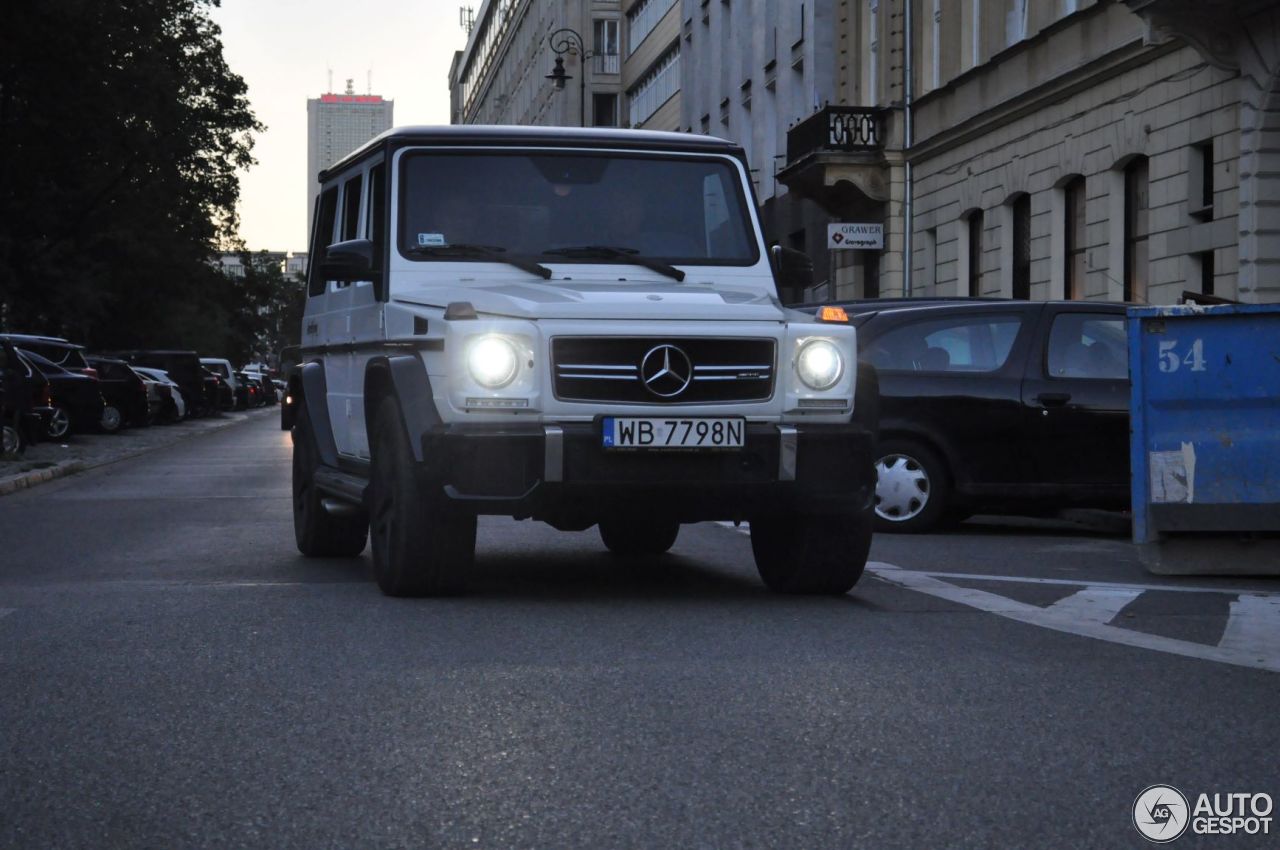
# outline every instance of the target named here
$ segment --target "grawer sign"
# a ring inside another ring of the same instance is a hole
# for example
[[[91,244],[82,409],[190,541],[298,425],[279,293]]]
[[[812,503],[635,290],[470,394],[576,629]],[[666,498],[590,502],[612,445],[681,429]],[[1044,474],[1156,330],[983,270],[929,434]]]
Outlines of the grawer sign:
[[[829,223],[828,228],[828,250],[883,250],[883,225],[879,223]]]

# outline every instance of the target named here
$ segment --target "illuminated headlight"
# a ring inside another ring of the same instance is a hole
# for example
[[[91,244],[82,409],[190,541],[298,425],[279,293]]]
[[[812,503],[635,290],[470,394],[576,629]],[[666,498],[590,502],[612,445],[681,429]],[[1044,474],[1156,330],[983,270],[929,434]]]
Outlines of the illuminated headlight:
[[[841,379],[844,367],[842,355],[836,345],[826,339],[815,339],[804,343],[800,348],[796,361],[797,372],[802,382],[811,389],[819,391],[829,389]]]
[[[515,378],[519,369],[519,357],[513,344],[503,337],[491,335],[479,337],[469,346],[467,354],[467,366],[472,377],[480,386],[490,389],[496,389],[509,385]]]

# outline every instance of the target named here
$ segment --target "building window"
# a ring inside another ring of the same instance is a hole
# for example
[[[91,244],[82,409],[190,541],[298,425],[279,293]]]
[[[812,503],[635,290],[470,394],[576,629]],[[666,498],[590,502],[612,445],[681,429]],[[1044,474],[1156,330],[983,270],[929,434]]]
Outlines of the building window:
[[[865,103],[874,104],[878,102],[879,38],[879,0],[867,0],[868,15],[867,22],[868,32],[866,89],[864,93]]]
[[[620,70],[619,41],[619,21],[615,19],[599,19],[594,22],[595,54],[595,72],[603,74],[617,74]]]
[[[1030,228],[1031,212],[1031,196],[1025,193],[1017,197],[1012,206],[1013,242],[1012,289],[1012,298],[1026,300],[1030,300],[1031,244]]]
[[[981,56],[982,32],[981,17],[982,0],[971,0],[970,41],[970,67],[976,67],[980,64]]]
[[[617,95],[613,93],[593,93],[592,98],[592,118],[593,126],[600,127],[616,127],[618,123],[617,114]]]
[[[1007,14],[1006,23],[1006,46],[1013,46],[1027,37],[1028,15],[1028,0],[1012,0],[1012,6]]]
[[[984,215],[980,209],[970,214],[967,220],[968,260],[968,269],[967,292],[970,297],[979,297],[982,293],[983,233],[984,227]]]
[[[1198,254],[1200,269],[1200,292],[1205,295],[1215,295],[1215,253],[1212,249]]]
[[[1149,212],[1149,182],[1148,159],[1140,155],[1127,165],[1124,172],[1124,265],[1123,298],[1124,302],[1147,303]]]
[[[941,0],[932,0],[932,25],[930,37],[930,90],[940,87],[941,83],[941,63],[942,59],[941,42],[941,23],[942,19]]]
[[[1214,212],[1214,157],[1212,139],[1192,147],[1190,168],[1188,173],[1189,179],[1188,195],[1190,216],[1202,220],[1212,220]]]
[[[680,53],[678,43],[675,48],[662,56],[629,92],[630,104],[630,126],[635,127],[646,121],[680,89]]]
[[[1086,256],[1085,243],[1086,221],[1086,206],[1085,181],[1083,177],[1078,176],[1071,179],[1064,188],[1065,245],[1064,294],[1065,299],[1083,299],[1085,292]]]
[[[672,7],[676,4],[676,0],[640,0],[627,12],[628,28],[628,55],[634,53]]]

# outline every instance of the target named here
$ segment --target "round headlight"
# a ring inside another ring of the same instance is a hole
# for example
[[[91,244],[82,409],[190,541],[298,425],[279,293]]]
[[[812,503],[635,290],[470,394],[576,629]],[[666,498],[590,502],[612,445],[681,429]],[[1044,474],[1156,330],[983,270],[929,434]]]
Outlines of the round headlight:
[[[839,381],[843,372],[843,358],[838,348],[828,340],[816,339],[805,343],[800,349],[797,357],[796,366],[799,377],[807,387],[819,391],[829,389]]]
[[[480,385],[489,389],[498,389],[511,383],[517,375],[519,364],[519,357],[513,345],[506,339],[496,336],[485,336],[475,341],[468,350],[467,363],[472,378]]]

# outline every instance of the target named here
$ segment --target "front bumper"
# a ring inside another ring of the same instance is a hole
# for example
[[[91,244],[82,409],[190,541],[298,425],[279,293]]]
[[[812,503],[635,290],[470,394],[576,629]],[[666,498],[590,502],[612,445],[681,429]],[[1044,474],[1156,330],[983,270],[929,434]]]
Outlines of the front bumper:
[[[847,514],[872,510],[875,480],[872,435],[858,424],[824,425],[748,423],[744,449],[729,451],[605,451],[598,422],[557,425],[483,426],[442,425],[422,435],[424,461],[419,470],[424,486],[481,513],[548,520],[566,526],[586,526],[604,516],[626,513],[672,518],[682,522],[743,519],[785,513]]]

